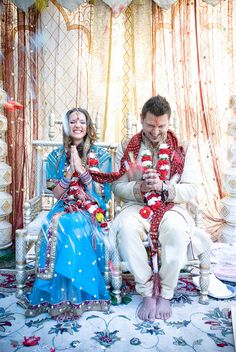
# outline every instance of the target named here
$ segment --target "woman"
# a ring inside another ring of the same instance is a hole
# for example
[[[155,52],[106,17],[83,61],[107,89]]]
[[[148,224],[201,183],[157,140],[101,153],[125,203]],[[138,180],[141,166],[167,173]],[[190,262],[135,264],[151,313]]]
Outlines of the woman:
[[[94,145],[95,137],[95,130],[88,112],[80,108],[74,108],[66,113],[63,123],[63,136],[64,146],[54,150],[47,158],[47,187],[52,190],[58,201],[48,214],[46,221],[43,225],[37,244],[36,253],[36,280],[32,291],[29,297],[29,303],[25,316],[34,316],[47,311],[52,317],[60,319],[74,319],[80,317],[83,312],[89,310],[108,310],[110,301],[102,275],[104,268],[104,244],[103,240],[107,225],[104,217],[105,203],[110,198],[110,188],[108,184],[101,185],[94,182],[88,170],[111,172],[111,159],[108,153],[103,149]]]

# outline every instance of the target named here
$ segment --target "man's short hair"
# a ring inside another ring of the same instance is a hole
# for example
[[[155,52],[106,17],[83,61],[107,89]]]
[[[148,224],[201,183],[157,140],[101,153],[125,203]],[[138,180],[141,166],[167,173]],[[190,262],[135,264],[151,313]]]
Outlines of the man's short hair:
[[[146,115],[148,111],[149,112],[156,116],[161,116],[165,114],[168,114],[169,118],[171,114],[171,109],[169,104],[167,100],[163,97],[159,95],[151,97],[148,101],[147,100],[142,109],[142,110],[141,114],[144,119]]]

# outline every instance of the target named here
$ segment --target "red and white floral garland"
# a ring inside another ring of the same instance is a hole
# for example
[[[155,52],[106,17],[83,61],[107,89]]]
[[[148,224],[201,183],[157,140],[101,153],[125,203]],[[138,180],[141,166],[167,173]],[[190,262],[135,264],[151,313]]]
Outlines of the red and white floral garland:
[[[154,211],[158,209],[161,205],[162,200],[161,196],[161,192],[157,192],[151,191],[153,192],[147,192],[144,194],[144,198],[147,205],[142,208],[139,212],[143,218],[151,220]],[[170,151],[169,147],[166,143],[162,143],[159,148],[158,159],[156,166],[157,173],[162,181],[166,181],[170,167],[169,161]],[[149,169],[153,169],[152,163],[153,163],[151,151],[147,150],[142,154],[141,163],[144,173]]]
[[[90,202],[86,204],[85,208],[89,213],[93,214],[96,219],[100,224],[101,227],[105,229],[106,228],[108,227],[108,223],[105,219],[105,217],[104,210],[98,206],[99,205],[95,202]],[[99,172],[99,162],[97,156],[95,152],[91,151],[88,155],[87,162],[88,166],[88,170],[97,171]],[[99,185],[100,187],[101,189],[103,185]]]
[[[95,217],[94,218],[98,221],[98,222],[100,226],[104,229],[108,228],[108,223],[106,219],[105,221],[105,213],[103,209],[99,207],[99,206],[96,201],[88,200],[83,201],[77,198],[76,205],[71,205],[68,207],[68,211],[76,211],[78,207],[80,208],[82,207]],[[68,191],[68,198],[71,200],[76,200],[76,196],[78,192],[79,185],[78,180],[78,174],[74,173],[72,180],[70,184],[70,188]],[[97,156],[95,152],[91,151],[88,155],[87,160],[88,170],[99,171],[99,162]]]
[[[95,152],[91,151],[91,153],[90,151],[87,158],[87,162],[89,169],[89,170],[98,171],[99,171],[99,162],[97,156]]]

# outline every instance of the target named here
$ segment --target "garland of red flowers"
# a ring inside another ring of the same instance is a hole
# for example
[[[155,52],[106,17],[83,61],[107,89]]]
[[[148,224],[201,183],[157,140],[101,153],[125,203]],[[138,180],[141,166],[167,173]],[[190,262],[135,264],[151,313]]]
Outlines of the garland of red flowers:
[[[161,192],[155,192],[146,192],[144,195],[144,199],[147,205],[142,208],[139,213],[143,218],[147,219],[151,219],[153,212],[157,210],[162,205],[162,201]],[[156,169],[159,176],[162,181],[166,181],[170,167],[169,162],[170,150],[167,144],[164,143],[159,146],[158,160],[156,165]],[[153,168],[152,163],[153,165],[152,154],[149,150],[145,150],[141,158],[141,164],[144,171],[144,174],[148,172],[148,170]]]
[[[90,174],[94,181],[101,183],[110,183],[115,181],[127,172],[126,164],[132,163],[130,156],[132,154],[135,161],[137,159],[141,145],[142,139],[142,131],[133,136],[129,142],[124,152],[123,158],[121,160],[121,166],[119,172],[103,173],[90,169]],[[157,252],[158,250],[158,230],[159,224],[166,211],[170,210],[174,205],[174,203],[170,202],[165,203],[161,201],[153,212],[151,219],[150,234],[152,245],[152,249],[151,256],[154,262],[157,266],[158,260]],[[167,135],[167,141],[169,155],[171,155],[170,172],[170,177],[176,174],[182,175],[184,164],[185,154],[183,149],[179,147],[177,138],[172,131],[168,130]],[[161,178],[165,178],[168,171],[165,166],[167,162],[159,158],[157,165],[157,169]],[[154,284],[153,295],[156,297],[159,293],[160,286],[158,280],[159,280],[158,273],[155,269],[155,264],[153,264],[154,271],[153,280]],[[84,202],[87,196],[89,203],[91,201],[84,191],[83,187],[78,184],[78,174],[77,177],[76,186],[81,188],[81,192],[84,192]],[[97,216],[95,207],[90,209],[93,215]],[[99,223],[103,228],[103,220]],[[102,212],[98,212],[98,214]]]
[[[160,278],[158,270],[158,264],[159,260],[158,255],[158,230],[160,222],[166,211],[170,210],[174,206],[174,202],[161,202],[156,203],[159,204],[155,208],[151,217],[150,232],[149,230],[152,247],[151,254],[153,269],[153,296],[156,297],[160,294]],[[170,169],[168,170],[165,165],[168,160],[162,160],[159,158],[157,165],[157,169],[161,178],[165,180],[168,171],[170,171],[170,177],[172,177],[176,174],[182,175],[184,164],[185,154],[183,149],[178,146],[178,140],[172,131],[168,130],[167,135],[168,155],[171,155]],[[123,175],[126,171],[126,164],[131,162],[130,158],[131,152],[135,161],[138,156],[142,140],[142,131],[131,138],[124,152],[124,156],[121,160],[121,167],[119,171],[120,172],[107,174],[95,172],[91,172],[92,178],[98,182],[113,182]],[[150,208],[146,208],[147,212]]]
[[[75,172],[72,177],[68,191],[64,194],[63,199],[67,205],[65,208],[65,212],[74,212],[80,209],[84,209],[89,212],[98,223],[104,229],[108,228],[108,223],[105,217],[105,213],[103,209],[98,205],[96,201],[92,200],[86,192],[77,172]],[[87,159],[87,163],[89,172],[93,171],[98,172],[99,170],[99,162],[95,152],[91,151],[88,155]]]
[[[90,173],[92,177],[96,182],[103,183],[105,182],[110,183],[115,181],[121,177],[127,171],[126,167],[126,163],[131,163],[130,154],[132,153],[134,160],[136,160],[138,156],[141,145],[142,139],[142,132],[139,132],[131,138],[124,152],[124,154],[121,160],[121,166],[119,172],[103,173],[91,170]],[[169,148],[170,153],[171,157],[170,170],[170,177],[176,174],[182,175],[184,163],[185,155],[183,148],[178,146],[178,139],[172,131],[168,130],[167,135],[167,139],[166,141]],[[163,203],[163,201],[161,205],[153,214],[151,220],[150,235],[155,252],[157,252],[158,242],[158,230],[159,224],[165,212],[171,209],[175,205],[171,202]]]

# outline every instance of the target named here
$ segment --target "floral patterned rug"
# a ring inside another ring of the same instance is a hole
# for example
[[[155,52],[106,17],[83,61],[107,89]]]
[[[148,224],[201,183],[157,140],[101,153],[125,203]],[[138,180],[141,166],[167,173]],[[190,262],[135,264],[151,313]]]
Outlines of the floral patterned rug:
[[[18,305],[14,294],[15,286],[15,277],[13,271],[0,274],[0,351],[5,352],[27,351],[38,352],[54,352],[58,351],[85,352],[103,351],[116,352],[134,352],[138,351],[161,352],[188,352],[192,351],[199,352],[234,352],[234,346],[231,315],[231,307],[236,305],[236,298],[225,300],[210,299],[210,304],[205,306],[198,303],[199,294],[194,285],[189,275],[185,274],[180,277],[177,289],[172,304],[173,313],[170,319],[166,321],[157,320],[153,323],[140,321],[137,316],[137,312],[142,299],[137,295],[132,295],[132,301],[127,304],[122,304],[118,306],[113,305],[108,313],[96,312],[87,312],[78,321],[59,321],[51,320],[47,314],[32,319],[24,317],[24,310]],[[29,289],[32,283],[33,276],[29,275],[27,284]]]

